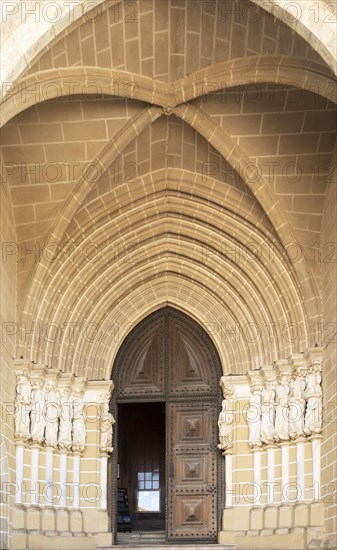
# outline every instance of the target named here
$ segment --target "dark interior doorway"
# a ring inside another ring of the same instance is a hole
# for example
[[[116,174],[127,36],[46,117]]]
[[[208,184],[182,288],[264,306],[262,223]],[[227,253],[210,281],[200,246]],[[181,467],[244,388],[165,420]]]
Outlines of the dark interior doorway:
[[[166,495],[165,476],[165,428],[166,422],[165,403],[131,403],[118,405],[118,469],[119,473],[118,488],[127,488],[131,518],[131,530],[144,531],[165,530],[165,501]]]

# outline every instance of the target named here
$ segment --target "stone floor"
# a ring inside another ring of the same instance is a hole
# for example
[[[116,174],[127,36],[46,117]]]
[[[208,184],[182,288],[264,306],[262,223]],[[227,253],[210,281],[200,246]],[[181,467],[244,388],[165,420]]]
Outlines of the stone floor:
[[[213,544],[201,543],[197,544],[193,543],[187,544],[173,544],[167,543],[165,532],[135,532],[137,531],[129,533],[118,533],[116,545],[106,546],[100,546],[95,550],[146,550],[144,549],[153,550],[235,550],[237,546],[229,544]],[[314,550],[318,550],[318,547],[311,549]]]

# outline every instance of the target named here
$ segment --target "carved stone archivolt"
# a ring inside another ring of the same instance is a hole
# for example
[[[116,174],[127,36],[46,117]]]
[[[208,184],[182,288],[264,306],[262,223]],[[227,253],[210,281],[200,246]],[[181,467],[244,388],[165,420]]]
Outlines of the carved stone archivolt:
[[[250,384],[250,391],[249,406],[247,412],[247,421],[249,429],[249,444],[251,448],[266,446],[289,441],[297,441],[304,438],[320,434],[322,430],[322,376],[322,350],[315,348],[304,353],[291,356],[288,361],[277,361],[271,366],[262,367],[259,371],[250,371],[248,377]]]

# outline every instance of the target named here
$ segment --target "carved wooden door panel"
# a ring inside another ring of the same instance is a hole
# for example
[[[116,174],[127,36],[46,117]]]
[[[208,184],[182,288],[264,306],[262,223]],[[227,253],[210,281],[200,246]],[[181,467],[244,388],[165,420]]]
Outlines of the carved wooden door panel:
[[[179,318],[170,315],[168,322],[167,361],[169,366],[168,373],[168,389],[170,396],[192,395],[195,397],[198,395],[212,395],[216,398],[218,387],[218,382],[215,371],[212,367],[212,358],[202,333],[197,332]]]
[[[124,398],[130,397],[135,398],[164,396],[165,392],[164,383],[165,385],[165,363],[164,359],[165,351],[165,316],[160,317],[155,317],[147,323],[146,330],[142,330],[137,327],[130,335],[130,343],[128,342],[126,350],[127,351],[120,377],[118,385],[118,393],[119,397]]]
[[[217,447],[217,420],[221,397],[219,381],[222,372],[219,358],[211,339],[200,326],[184,314],[168,307],[151,315],[134,328],[124,342],[116,359],[114,403],[118,403],[157,402],[166,403],[166,457],[166,482],[163,488],[166,496],[166,515],[167,539],[175,544],[184,541],[199,542],[216,542],[221,500],[221,457]],[[117,469],[117,458],[114,454],[112,465],[114,473]]]
[[[217,533],[217,496],[216,492],[217,476],[216,419],[216,403],[195,401],[188,403],[168,403],[168,541],[175,542],[192,539],[197,540],[216,541]]]

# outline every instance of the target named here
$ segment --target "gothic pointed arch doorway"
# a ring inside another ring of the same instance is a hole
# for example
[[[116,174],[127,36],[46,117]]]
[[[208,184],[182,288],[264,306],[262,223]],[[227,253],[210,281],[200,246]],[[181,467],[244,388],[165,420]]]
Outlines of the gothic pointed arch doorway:
[[[126,489],[128,493],[132,530],[165,530],[167,542],[216,542],[223,501],[222,480],[223,461],[217,447],[217,419],[221,404],[221,394],[219,383],[222,372],[219,356],[213,343],[204,329],[188,316],[170,307],[165,307],[152,314],[139,323],[124,340],[117,355],[113,370],[114,392],[111,405],[112,411],[117,421],[114,433],[114,453],[111,459],[110,503],[111,525],[115,541],[117,532],[117,500],[118,488]]]

